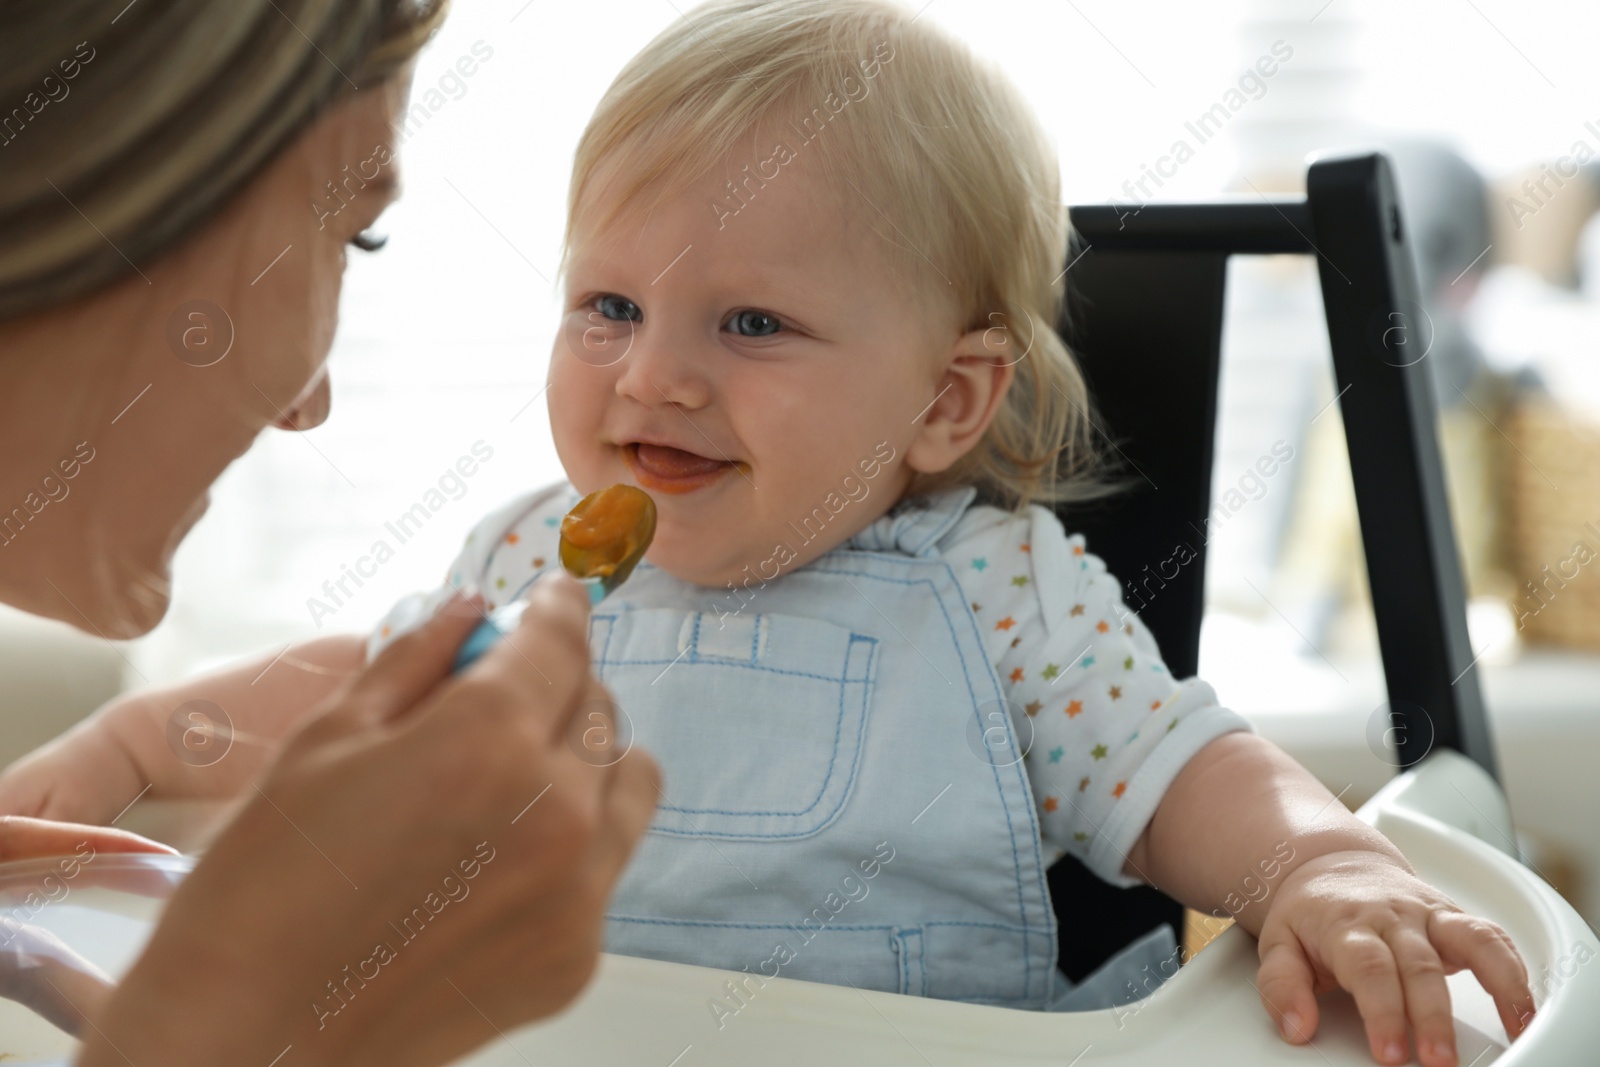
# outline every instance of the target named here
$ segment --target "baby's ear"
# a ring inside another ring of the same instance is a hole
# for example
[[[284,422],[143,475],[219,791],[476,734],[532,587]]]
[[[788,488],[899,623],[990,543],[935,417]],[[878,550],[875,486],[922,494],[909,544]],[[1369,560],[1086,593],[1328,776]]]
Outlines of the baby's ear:
[[[948,468],[979,443],[1001,405],[1015,373],[1014,366],[1020,357],[1004,328],[997,325],[969,331],[956,339],[943,358],[943,372],[930,389],[927,408],[917,421],[918,432],[906,452],[906,463],[917,472],[934,473]]]

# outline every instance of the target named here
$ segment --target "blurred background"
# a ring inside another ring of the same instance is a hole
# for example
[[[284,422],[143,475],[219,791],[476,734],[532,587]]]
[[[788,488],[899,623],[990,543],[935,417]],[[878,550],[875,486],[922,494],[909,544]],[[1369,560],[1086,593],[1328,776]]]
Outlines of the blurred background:
[[[1300,192],[1309,153],[1378,144],[1394,158],[1428,317],[1427,350],[1471,605],[1469,623],[1525,856],[1593,922],[1600,916],[1600,828],[1572,814],[1600,810],[1600,575],[1600,374],[1600,163],[1599,6],[1575,0],[1221,0],[909,1],[1005,69],[1033,104],[1059,149],[1067,204]],[[597,0],[581,5],[484,0],[461,4],[420,60],[401,152],[404,195],[378,225],[392,240],[378,255],[353,254],[332,361],[333,418],[306,436],[272,434],[223,476],[211,510],[178,554],[174,608],[151,636],[115,648],[60,628],[1,616],[10,699],[42,708],[0,754],[5,760],[46,739],[124,686],[158,683],[324,632],[367,629],[404,592],[435,586],[473,520],[513,494],[561,478],[541,391],[558,313],[554,279],[573,146],[593,106],[623,62],[689,7],[671,0]],[[1229,703],[1302,760],[1353,808],[1394,773],[1382,736],[1384,694],[1314,265],[1308,257],[1235,258],[1230,269],[1216,494],[1239,491],[1212,535],[1202,673]],[[494,455],[402,546],[385,530],[481,441]],[[334,610],[324,589],[382,539],[396,553]],[[1278,446],[1294,455],[1271,480],[1251,477],[1254,462]],[[63,679],[57,655],[75,655],[83,667]]]

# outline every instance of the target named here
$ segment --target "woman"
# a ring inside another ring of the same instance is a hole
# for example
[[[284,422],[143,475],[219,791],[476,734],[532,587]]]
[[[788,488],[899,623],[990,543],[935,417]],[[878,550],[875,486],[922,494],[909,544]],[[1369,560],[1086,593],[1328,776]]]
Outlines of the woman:
[[[446,0],[147,0],[123,7],[59,0],[13,0],[0,6],[0,113],[0,600],[109,638],[132,638],[153,628],[168,607],[168,566],[178,542],[204,511],[207,487],[265,426],[304,431],[329,413],[326,373],[346,252],[395,194],[394,126],[408,93],[411,59],[442,19]],[[88,1005],[82,1065],[269,1063],[293,1047],[293,1064],[437,1064],[571,1001],[596,966],[604,904],[657,799],[657,769],[642,753],[596,769],[561,742],[569,714],[585,701],[610,699],[587,671],[586,596],[567,578],[538,588],[522,627],[468,673],[450,678],[452,654],[480,616],[477,602],[462,597],[359,674],[327,710],[288,741],[245,806],[178,890],[146,950],[105,1002]],[[415,939],[332,1018],[314,1006],[346,967],[371,956],[377,928],[406,914],[447,875],[490,854],[442,936]],[[31,820],[0,820],[0,859],[72,851],[86,828]],[[117,831],[93,831],[99,848],[158,848]]]

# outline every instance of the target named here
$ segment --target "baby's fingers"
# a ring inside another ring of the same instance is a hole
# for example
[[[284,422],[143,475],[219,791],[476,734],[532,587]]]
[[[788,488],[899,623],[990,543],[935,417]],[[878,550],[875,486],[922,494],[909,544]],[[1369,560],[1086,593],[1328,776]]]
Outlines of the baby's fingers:
[[[1298,942],[1292,935],[1285,935],[1269,942],[1265,937],[1259,949],[1262,963],[1258,973],[1257,988],[1264,1006],[1277,1023],[1281,1037],[1293,1044],[1301,1044],[1310,1040],[1317,1028],[1318,1010],[1315,995],[1315,975]]]
[[[1405,926],[1390,932],[1389,943],[1396,960],[1404,989],[1405,1005],[1414,1033],[1418,1059],[1426,1067],[1456,1067],[1457,1061],[1453,1018],[1444,967],[1438,953],[1423,932],[1414,926]]]
[[[1525,966],[1510,939],[1499,926],[1487,920],[1456,911],[1433,912],[1430,922],[1429,936],[1444,963],[1453,971],[1469,968],[1482,986],[1493,998],[1508,1037],[1516,1038],[1534,1015],[1534,1003]]]
[[[1330,937],[1331,944],[1325,945],[1322,954],[1340,985],[1352,995],[1365,1026],[1372,1054],[1377,1063],[1400,1064],[1408,1060],[1405,1006],[1396,958],[1387,942],[1369,927],[1356,926]]]

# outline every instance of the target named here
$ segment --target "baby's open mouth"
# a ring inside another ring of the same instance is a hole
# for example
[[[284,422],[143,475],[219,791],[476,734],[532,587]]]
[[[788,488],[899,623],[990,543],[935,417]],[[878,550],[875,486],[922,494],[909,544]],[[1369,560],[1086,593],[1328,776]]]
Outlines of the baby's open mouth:
[[[674,447],[640,442],[631,442],[622,448],[626,462],[643,487],[669,493],[688,492],[713,483],[728,471],[735,468],[735,464],[727,460],[712,458]]]

